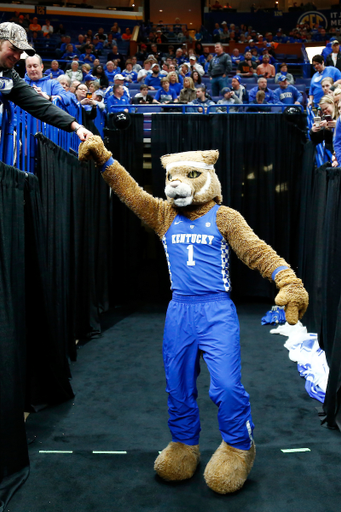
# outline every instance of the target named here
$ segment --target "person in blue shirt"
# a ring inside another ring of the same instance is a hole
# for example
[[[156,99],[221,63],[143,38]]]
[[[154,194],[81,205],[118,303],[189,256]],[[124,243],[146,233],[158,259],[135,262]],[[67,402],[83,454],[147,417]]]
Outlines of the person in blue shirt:
[[[126,64],[126,69],[123,70],[122,75],[125,79],[125,82],[130,83],[137,83],[137,78],[138,74],[137,72],[133,70],[133,65],[131,60],[129,59],[127,59]]]
[[[287,77],[285,75],[281,75],[278,82],[280,87],[273,91],[278,103],[291,104],[297,104],[299,105],[303,103],[303,97],[301,93],[297,89],[297,88],[289,84]]]
[[[109,86],[114,85],[114,76],[121,73],[121,69],[117,66],[116,66],[114,62],[110,61],[109,60],[106,64],[106,65],[104,68],[105,73],[109,81]]]
[[[326,64],[326,60],[328,56],[328,55],[332,53],[332,42],[336,40],[337,42],[337,38],[335,37],[331,37],[329,42],[328,42],[326,46],[323,50],[321,54]]]
[[[59,64],[57,60],[53,60],[51,63],[51,68],[45,71],[44,74],[45,75],[49,77],[51,79],[56,79],[60,76],[64,74],[64,72],[59,68]]]
[[[277,101],[275,96],[272,90],[268,89],[267,84],[267,79],[263,77],[262,77],[257,80],[258,85],[250,90],[249,93],[249,103],[253,103],[256,99],[256,95],[258,91],[263,91],[265,95],[265,101],[266,103],[275,104]]]
[[[312,64],[316,71],[311,80],[309,92],[309,100],[307,106],[311,106],[314,102],[317,107],[320,100],[324,94],[321,84],[322,80],[327,77],[331,77],[334,81],[334,87],[341,83],[341,72],[336,67],[330,66],[325,66],[324,61],[322,55],[315,55],[312,59]]]
[[[172,72],[169,72],[167,77],[169,81],[170,87],[170,89],[174,91],[178,97],[183,87],[183,86],[179,81],[177,73],[174,71],[170,71]]]
[[[124,90],[122,85],[113,85],[113,93],[108,99],[106,105],[106,109],[107,113],[115,113],[124,111],[129,113],[129,109],[126,107],[131,103],[124,94]]]
[[[117,74],[114,78],[114,85],[109,87],[106,91],[105,93],[104,100],[105,104],[106,104],[110,96],[114,95],[114,86],[117,85],[122,85],[123,89],[123,95],[128,101],[129,104],[131,98],[129,90],[125,85],[124,87],[124,78],[121,74]]]
[[[288,39],[286,35],[282,33],[281,29],[279,29],[276,34],[277,35],[273,37],[273,41],[279,43],[287,43],[288,41]]]
[[[85,54],[84,52],[81,56],[80,54],[80,60],[85,62],[86,63],[93,63],[96,58],[96,56],[92,53],[93,49],[92,45],[90,44],[88,44],[85,48]]]
[[[66,93],[64,89],[58,81],[53,79],[52,80],[47,76],[43,76],[43,70],[44,66],[41,58],[38,54],[26,58],[26,67],[25,82],[36,90],[38,94],[51,101],[55,97],[59,97],[65,105],[70,105],[70,97]]]
[[[145,84],[149,86],[147,87],[152,90],[157,90],[161,88],[161,83],[160,68],[158,64],[154,63],[151,68],[152,73],[147,75],[145,79]]]
[[[156,93],[154,98],[157,102],[162,103],[174,103],[178,102],[177,95],[173,89],[170,89],[170,84],[168,78],[164,77],[161,80],[161,87]]]

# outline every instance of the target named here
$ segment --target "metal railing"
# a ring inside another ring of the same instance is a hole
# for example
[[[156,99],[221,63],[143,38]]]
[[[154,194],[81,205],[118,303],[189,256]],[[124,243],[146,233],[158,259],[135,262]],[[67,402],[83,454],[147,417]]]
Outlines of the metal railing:
[[[38,120],[11,102],[4,100],[1,127],[0,152],[0,159],[8,165],[12,165],[21,170],[27,172],[34,173],[35,168],[36,148],[36,142],[34,135],[39,131],[57,145],[69,152],[70,149],[78,153],[78,149],[80,141],[77,135],[60,129]],[[93,121],[102,137],[104,136],[105,114],[98,108],[96,117]],[[82,106],[75,104],[68,108],[70,114],[75,117],[78,123],[82,124]],[[57,97],[52,103],[66,111],[64,106]]]

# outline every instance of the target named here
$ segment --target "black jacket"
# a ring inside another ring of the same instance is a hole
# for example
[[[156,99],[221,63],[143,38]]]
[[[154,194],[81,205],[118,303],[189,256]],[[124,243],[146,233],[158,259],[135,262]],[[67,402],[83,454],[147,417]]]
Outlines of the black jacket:
[[[334,62],[332,58],[331,54],[328,55],[326,59],[326,66],[332,66],[335,67],[341,71],[341,53],[339,52],[338,51],[336,65],[334,66]]]
[[[310,138],[314,145],[317,145],[325,141],[325,148],[333,152],[333,132],[324,128],[317,132],[313,132],[311,129],[309,134]]]
[[[20,77],[16,71],[12,69],[0,69],[0,71],[3,71],[3,76],[13,80],[13,88],[8,92],[2,91],[3,98],[11,101],[33,116],[44,122],[69,132],[71,132],[71,123],[76,120],[76,119],[35,92],[35,90],[31,87],[22,79]]]

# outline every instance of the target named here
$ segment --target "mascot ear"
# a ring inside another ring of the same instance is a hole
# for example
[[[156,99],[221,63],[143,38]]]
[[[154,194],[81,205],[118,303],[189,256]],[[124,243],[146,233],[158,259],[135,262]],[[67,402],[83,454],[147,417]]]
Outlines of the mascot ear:
[[[219,151],[217,150],[209,150],[207,151],[203,151],[201,152],[202,156],[204,162],[211,165],[214,165],[217,161],[219,157]]]

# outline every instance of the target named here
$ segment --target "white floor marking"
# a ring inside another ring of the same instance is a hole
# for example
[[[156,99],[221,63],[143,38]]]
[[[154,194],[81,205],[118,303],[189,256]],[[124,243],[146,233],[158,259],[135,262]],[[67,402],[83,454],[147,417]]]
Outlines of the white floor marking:
[[[48,454],[52,453],[56,454],[60,453],[58,454],[71,454],[74,452],[72,451],[68,451],[52,450],[39,450],[39,453],[43,453]]]
[[[92,451],[93,454],[127,454],[127,451]]]
[[[294,449],[282,449],[280,450],[284,453],[295,453],[308,452],[312,451],[308,448],[298,448]]]

